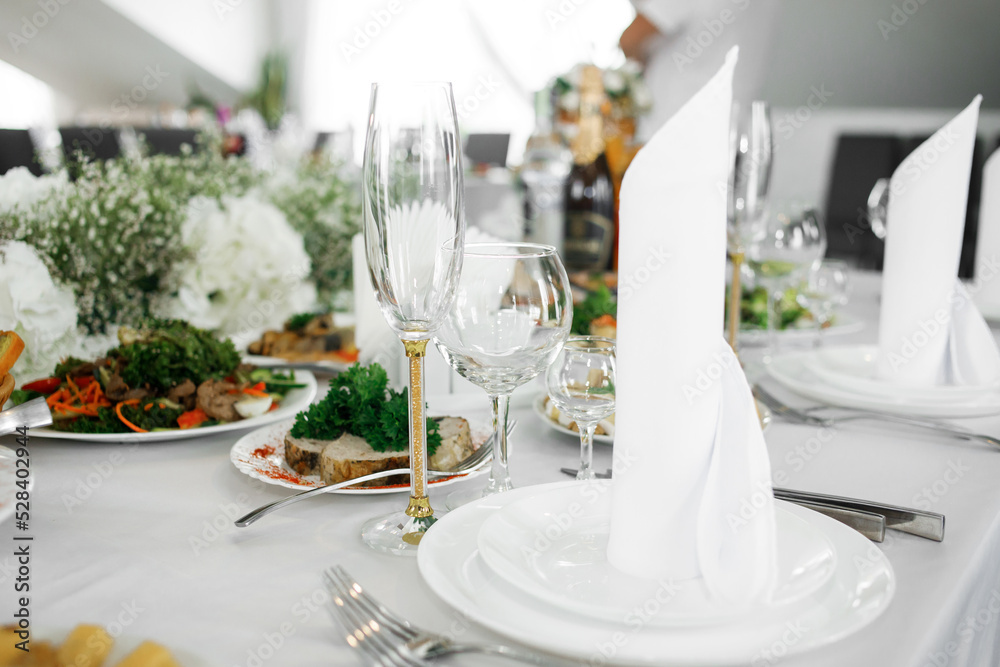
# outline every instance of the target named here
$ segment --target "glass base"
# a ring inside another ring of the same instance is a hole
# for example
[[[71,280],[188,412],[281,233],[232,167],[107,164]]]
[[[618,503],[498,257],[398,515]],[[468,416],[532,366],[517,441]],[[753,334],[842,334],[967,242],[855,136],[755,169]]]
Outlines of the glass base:
[[[416,518],[406,515],[404,511],[398,511],[391,514],[377,517],[366,522],[362,528],[362,540],[370,547],[377,551],[395,555],[416,555],[419,543],[425,533],[442,513],[438,512],[433,516],[422,518]]]

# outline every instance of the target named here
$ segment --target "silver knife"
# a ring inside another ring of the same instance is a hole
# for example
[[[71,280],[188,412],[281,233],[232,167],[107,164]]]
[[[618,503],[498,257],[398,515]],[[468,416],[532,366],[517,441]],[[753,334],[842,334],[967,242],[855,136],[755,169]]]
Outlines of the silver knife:
[[[0,412],[0,435],[14,433],[17,429],[22,427],[33,428],[47,426],[52,423],[52,416],[45,398],[40,397]]]
[[[884,516],[886,527],[917,536],[939,542],[943,541],[945,528],[945,515],[858,499],[786,489],[775,487],[773,491],[776,498],[797,502],[808,502],[858,511],[875,513]]]

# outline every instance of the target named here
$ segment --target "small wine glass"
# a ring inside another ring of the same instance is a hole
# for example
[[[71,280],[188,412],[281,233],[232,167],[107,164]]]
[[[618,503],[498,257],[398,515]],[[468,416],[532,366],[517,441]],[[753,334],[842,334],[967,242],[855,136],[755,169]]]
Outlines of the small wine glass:
[[[579,430],[581,443],[580,464],[576,480],[592,480],[597,478],[592,466],[594,433],[599,421],[611,415],[615,409],[615,377],[616,363],[615,340],[593,336],[576,336],[568,339],[556,359],[547,372],[547,386],[550,399],[559,411],[575,421]]]
[[[753,243],[748,250],[749,264],[753,270],[758,283],[765,287],[768,297],[768,343],[763,358],[763,363],[768,363],[776,352],[778,343],[777,333],[780,326],[776,306],[781,300],[787,288],[798,284],[815,263],[819,262],[826,250],[826,235],[824,226],[818,212],[797,202],[792,202],[777,207],[778,212],[769,218],[764,235]]]
[[[461,272],[465,230],[460,138],[451,83],[373,84],[363,168],[363,202],[365,243],[369,274],[378,304],[387,322],[402,341],[409,364],[409,450],[411,473],[411,494],[407,509],[368,521],[362,528],[362,539],[374,549],[395,554],[415,553],[419,541],[435,519],[427,493],[427,462],[424,372],[425,347],[451,306]]]
[[[512,489],[508,466],[507,418],[509,398],[514,389],[530,380],[551,364],[568,335],[572,317],[572,297],[568,277],[557,252],[552,246],[522,243],[477,243],[466,245],[461,278],[453,306],[435,336],[435,341],[442,354],[457,373],[485,390],[492,404],[494,435],[493,440],[494,454],[489,482],[482,492],[471,493],[455,492],[448,497],[448,506],[452,508],[479,497]]]
[[[823,331],[828,325],[836,308],[841,308],[847,304],[849,295],[848,268],[844,260],[826,259],[813,265],[807,277],[802,283],[797,295],[797,302],[812,313],[816,329],[815,347],[821,347],[823,338]]]

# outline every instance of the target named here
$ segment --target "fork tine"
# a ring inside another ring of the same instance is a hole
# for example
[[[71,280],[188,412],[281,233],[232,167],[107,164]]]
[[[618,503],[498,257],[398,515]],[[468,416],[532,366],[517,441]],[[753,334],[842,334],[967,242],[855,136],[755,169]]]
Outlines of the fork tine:
[[[409,623],[396,615],[385,607],[372,596],[364,592],[363,588],[343,567],[336,566],[327,571],[340,579],[341,586],[353,593],[352,598],[383,627],[405,641],[408,641],[418,636],[418,632],[412,629]]]
[[[348,631],[352,632],[353,640],[348,639],[349,646],[356,646],[370,656],[382,667],[419,667],[421,663],[413,661],[400,653],[399,648],[381,633],[378,624],[372,620],[366,620],[350,593],[336,580],[327,571],[325,578],[333,598],[334,608],[345,618]],[[352,624],[355,629],[351,631]]]
[[[333,603],[327,608],[330,614],[345,633],[345,640],[348,646],[371,658],[378,667],[397,667],[379,653],[368,641],[367,637],[362,630],[358,628],[344,609],[342,604],[335,602],[340,599],[340,595],[328,578],[325,582]]]

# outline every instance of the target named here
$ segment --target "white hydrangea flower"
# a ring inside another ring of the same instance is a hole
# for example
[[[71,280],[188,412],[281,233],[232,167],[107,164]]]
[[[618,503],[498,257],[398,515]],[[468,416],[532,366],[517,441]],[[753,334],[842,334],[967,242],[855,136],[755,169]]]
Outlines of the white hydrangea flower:
[[[182,228],[183,243],[194,252],[194,257],[174,268],[178,292],[166,300],[158,309],[162,315],[187,320],[196,326],[217,331],[234,339],[238,346],[250,340],[265,329],[279,327],[291,315],[313,309],[316,299],[315,287],[307,280],[311,266],[301,237],[290,225],[282,212],[253,192],[243,197],[224,196],[221,201],[198,196],[189,203],[187,218]]]
[[[26,209],[35,203],[47,197],[54,191],[62,188],[68,184],[67,176],[65,171],[60,171],[55,174],[36,177],[25,167],[15,167],[0,176],[0,213],[9,212],[18,207]]]
[[[19,386],[32,380],[49,376],[57,362],[74,351],[78,342],[77,327],[78,311],[72,289],[56,284],[34,248],[19,240],[0,246],[0,330],[14,330],[23,340],[26,348],[12,369]]]

